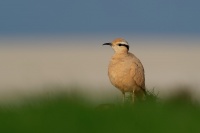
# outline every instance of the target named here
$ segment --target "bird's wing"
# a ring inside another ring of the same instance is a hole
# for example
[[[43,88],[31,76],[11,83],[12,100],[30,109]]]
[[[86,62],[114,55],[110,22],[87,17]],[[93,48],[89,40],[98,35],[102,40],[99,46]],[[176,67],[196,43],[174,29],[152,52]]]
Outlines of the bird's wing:
[[[136,60],[132,62],[131,68],[131,72],[133,79],[137,85],[138,86],[142,88],[143,89],[145,89],[145,81],[144,70],[143,66],[139,60]]]

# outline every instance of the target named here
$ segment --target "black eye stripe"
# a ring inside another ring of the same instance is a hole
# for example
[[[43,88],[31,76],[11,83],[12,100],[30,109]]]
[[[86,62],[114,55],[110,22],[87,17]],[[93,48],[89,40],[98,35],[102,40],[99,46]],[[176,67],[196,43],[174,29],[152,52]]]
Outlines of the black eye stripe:
[[[118,44],[118,46],[125,46],[129,51],[129,46],[125,44]]]
[[[124,46],[126,44],[118,44],[118,46]]]

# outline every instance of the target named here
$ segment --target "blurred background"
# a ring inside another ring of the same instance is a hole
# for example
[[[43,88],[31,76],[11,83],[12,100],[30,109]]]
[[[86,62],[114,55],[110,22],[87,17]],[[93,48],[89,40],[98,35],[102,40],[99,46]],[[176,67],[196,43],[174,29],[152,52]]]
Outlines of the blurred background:
[[[162,96],[172,91],[179,86],[189,87],[198,99],[200,92],[200,58],[200,27],[199,6],[200,2],[197,0],[187,0],[183,1],[177,0],[142,0],[126,0],[122,1],[116,0],[87,0],[83,1],[79,0],[55,0],[2,0],[0,3],[0,96],[0,101],[17,98],[23,96],[37,95],[45,92],[64,91],[70,92],[77,91],[70,88],[78,88],[81,93],[93,100],[97,100],[102,102],[120,97],[120,92],[110,84],[107,74],[107,69],[109,61],[113,53],[110,47],[102,46],[103,43],[112,41],[115,37],[123,37],[129,42],[130,48],[130,52],[134,53],[141,61],[144,65],[146,77],[146,85],[149,90],[153,89]]]

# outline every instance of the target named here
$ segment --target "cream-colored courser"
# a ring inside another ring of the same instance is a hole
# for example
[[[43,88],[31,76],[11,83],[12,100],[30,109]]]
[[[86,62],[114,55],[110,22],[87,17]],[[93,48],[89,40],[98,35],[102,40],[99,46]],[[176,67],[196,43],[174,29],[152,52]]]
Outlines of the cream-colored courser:
[[[117,38],[110,43],[105,43],[102,45],[109,45],[113,48],[114,52],[115,52],[110,61],[108,69],[108,75],[110,80],[112,84],[113,85],[121,91],[123,95],[123,103],[125,99],[125,92],[131,92],[132,94],[132,101],[134,101],[135,97],[142,97],[144,98],[146,92],[145,89],[145,80],[144,69],[142,64],[138,58],[133,54],[129,52],[129,46],[127,41],[121,38]]]

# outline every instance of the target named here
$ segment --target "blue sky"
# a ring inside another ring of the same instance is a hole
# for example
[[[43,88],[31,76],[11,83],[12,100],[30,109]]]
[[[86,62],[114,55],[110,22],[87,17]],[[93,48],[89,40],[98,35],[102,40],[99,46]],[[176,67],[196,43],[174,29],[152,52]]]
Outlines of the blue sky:
[[[75,34],[90,34],[113,33],[121,32],[123,33],[146,34],[185,34],[200,35],[200,0],[123,0],[125,1],[119,0],[0,0],[0,35],[13,35],[42,34],[46,35]]]

